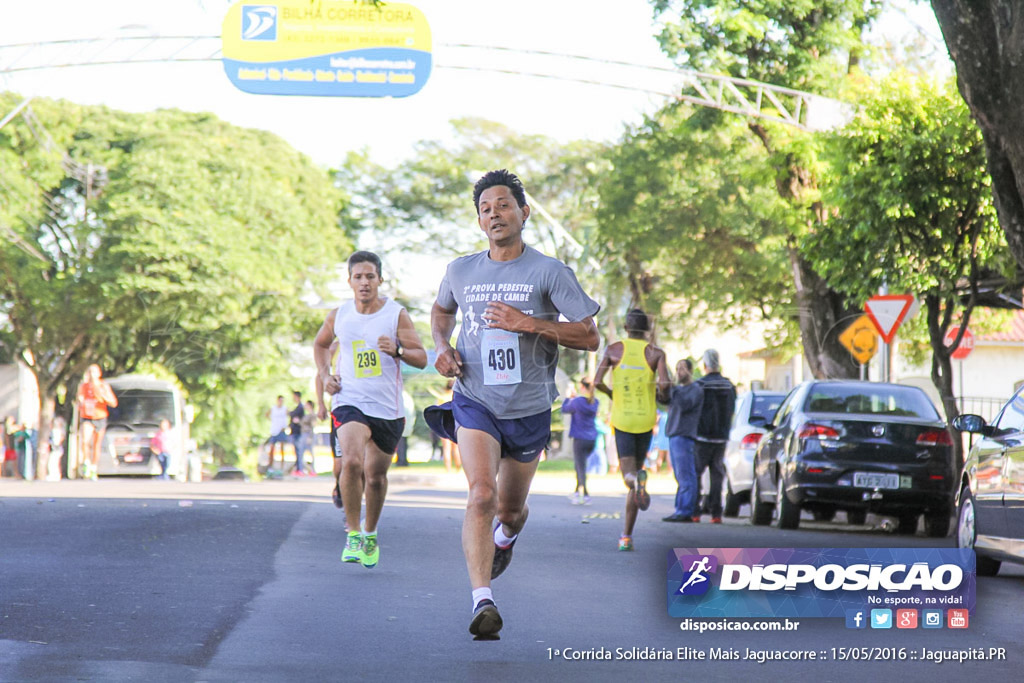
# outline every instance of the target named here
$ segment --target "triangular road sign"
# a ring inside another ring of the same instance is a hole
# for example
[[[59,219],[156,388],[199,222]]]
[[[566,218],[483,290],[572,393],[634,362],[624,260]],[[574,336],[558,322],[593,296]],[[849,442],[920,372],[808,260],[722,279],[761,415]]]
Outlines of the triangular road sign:
[[[887,344],[892,342],[898,329],[904,320],[914,301],[913,295],[878,295],[869,299],[865,304],[865,312],[883,339]]]

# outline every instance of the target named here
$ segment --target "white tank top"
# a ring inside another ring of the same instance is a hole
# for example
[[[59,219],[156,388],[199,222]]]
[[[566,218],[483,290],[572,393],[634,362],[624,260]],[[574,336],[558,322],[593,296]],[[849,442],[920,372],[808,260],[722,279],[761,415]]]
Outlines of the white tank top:
[[[339,307],[336,314],[334,332],[339,342],[339,352],[337,358],[337,373],[341,379],[341,391],[332,397],[332,409],[344,405],[356,407],[367,416],[389,420],[404,417],[400,361],[378,349],[378,337],[385,336],[396,339],[398,319],[403,307],[388,298],[381,309],[371,314],[357,313],[353,300]]]

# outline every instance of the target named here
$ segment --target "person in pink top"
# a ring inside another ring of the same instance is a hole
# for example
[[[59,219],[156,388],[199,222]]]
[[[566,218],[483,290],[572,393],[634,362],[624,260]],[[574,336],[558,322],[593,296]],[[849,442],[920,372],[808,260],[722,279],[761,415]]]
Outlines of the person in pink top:
[[[158,478],[164,480],[170,479],[167,472],[170,454],[169,454],[171,442],[171,425],[169,420],[165,418],[161,420],[159,429],[152,438],[150,444],[150,449],[152,453],[156,455],[161,467],[161,473]]]

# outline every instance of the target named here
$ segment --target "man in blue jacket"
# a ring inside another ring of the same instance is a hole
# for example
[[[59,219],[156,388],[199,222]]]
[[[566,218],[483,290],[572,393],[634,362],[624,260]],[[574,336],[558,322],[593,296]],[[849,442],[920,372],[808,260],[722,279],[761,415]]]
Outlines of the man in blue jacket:
[[[736,402],[736,391],[732,382],[721,374],[719,354],[715,349],[709,349],[704,352],[702,359],[705,375],[696,381],[703,391],[703,401],[695,439],[695,453],[696,475],[699,481],[705,469],[710,468],[710,477],[708,505],[712,523],[722,523],[722,485],[725,475],[724,456]],[[695,513],[694,521],[699,521],[699,513]]]

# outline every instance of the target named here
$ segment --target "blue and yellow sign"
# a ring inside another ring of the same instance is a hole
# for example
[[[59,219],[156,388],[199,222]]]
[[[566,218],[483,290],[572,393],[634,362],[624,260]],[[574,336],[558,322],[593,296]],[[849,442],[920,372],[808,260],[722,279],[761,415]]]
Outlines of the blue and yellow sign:
[[[432,66],[430,29],[423,14],[411,5],[387,2],[379,4],[320,0],[284,0],[276,3],[237,3],[229,9],[222,26],[223,66],[231,82],[241,90],[254,94],[371,97],[404,97],[418,92],[428,79]]]

